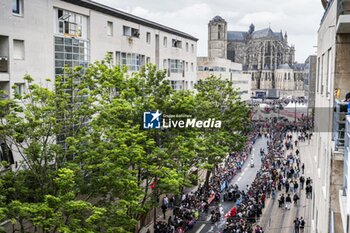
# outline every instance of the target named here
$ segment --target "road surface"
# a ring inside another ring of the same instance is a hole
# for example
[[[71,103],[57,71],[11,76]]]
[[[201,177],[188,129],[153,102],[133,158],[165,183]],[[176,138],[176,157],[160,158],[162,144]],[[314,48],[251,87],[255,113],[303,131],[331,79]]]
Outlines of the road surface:
[[[237,184],[240,190],[245,189],[247,185],[251,185],[255,177],[258,170],[260,169],[261,165],[260,148],[264,148],[265,152],[267,152],[267,139],[264,137],[258,139],[253,146],[252,152],[250,156],[247,160],[242,169],[242,172],[237,174],[230,183],[231,185]],[[222,199],[219,205],[221,213],[221,220],[214,224],[210,222],[210,214],[206,215],[202,215],[195,225],[193,229],[188,232],[193,233],[217,233],[222,231],[226,223],[226,218],[225,220],[224,215],[234,206],[234,202],[224,202]],[[250,158],[253,158],[255,166],[251,168],[250,165]],[[216,206],[211,206],[211,209],[215,209]]]

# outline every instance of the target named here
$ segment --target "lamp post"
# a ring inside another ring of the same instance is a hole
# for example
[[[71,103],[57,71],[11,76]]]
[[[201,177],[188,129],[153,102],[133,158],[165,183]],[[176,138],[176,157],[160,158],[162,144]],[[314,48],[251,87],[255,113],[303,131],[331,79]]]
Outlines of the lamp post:
[[[294,121],[296,124],[296,111],[297,105],[296,107],[297,101],[295,99],[295,103],[294,101],[295,105],[294,117]]]

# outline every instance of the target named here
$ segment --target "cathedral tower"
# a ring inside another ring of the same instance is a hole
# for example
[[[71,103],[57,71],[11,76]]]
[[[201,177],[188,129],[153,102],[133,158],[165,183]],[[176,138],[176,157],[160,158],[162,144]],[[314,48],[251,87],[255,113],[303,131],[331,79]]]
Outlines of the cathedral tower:
[[[208,56],[211,57],[223,58],[227,59],[227,23],[223,18],[219,16],[216,16],[209,22],[208,27]]]

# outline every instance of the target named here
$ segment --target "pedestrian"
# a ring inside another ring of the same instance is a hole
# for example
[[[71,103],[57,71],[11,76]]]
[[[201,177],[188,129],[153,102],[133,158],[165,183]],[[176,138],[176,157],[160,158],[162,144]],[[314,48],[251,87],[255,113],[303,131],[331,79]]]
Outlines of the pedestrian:
[[[290,210],[291,206],[292,200],[290,196],[290,194],[288,194],[285,200],[286,204],[286,209],[289,210]]]
[[[169,205],[172,210],[174,207],[175,199],[175,195],[174,195],[170,198],[169,203]]]
[[[169,202],[168,195],[166,195],[163,200],[163,204],[168,208],[169,206]]]
[[[300,222],[297,216],[296,219],[294,221],[294,231],[295,233],[299,233]]]
[[[291,193],[292,192],[293,194],[294,190],[294,183],[291,179],[289,187]]]
[[[304,174],[304,170],[305,166],[303,162],[302,167],[302,174]]]
[[[161,207],[163,214],[164,219],[166,219],[166,212],[167,208],[165,204],[163,203]]]
[[[299,197],[297,193],[294,193],[293,198],[294,207],[295,206],[297,206],[297,203],[300,198]]]
[[[285,192],[288,193],[289,191],[289,184],[290,183],[286,182],[285,187]]]
[[[300,184],[301,189],[304,189],[305,178],[302,176],[299,178]]]
[[[300,221],[300,233],[304,233],[305,223],[305,221],[302,216],[299,221]]]
[[[272,190],[271,197],[272,195],[272,199],[275,199],[276,195],[276,192],[274,187]]]
[[[296,193],[298,189],[298,185],[299,186],[297,182],[298,181],[294,181],[294,193]]]
[[[283,208],[284,202],[285,204],[285,199],[284,194],[282,194],[279,199],[279,207],[282,208]]]

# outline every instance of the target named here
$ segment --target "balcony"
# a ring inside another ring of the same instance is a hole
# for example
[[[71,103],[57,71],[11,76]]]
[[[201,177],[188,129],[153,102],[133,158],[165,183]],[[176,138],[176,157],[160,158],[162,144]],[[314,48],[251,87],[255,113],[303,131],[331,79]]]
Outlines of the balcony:
[[[338,5],[338,18],[336,28],[337,34],[346,34],[350,33],[350,0],[339,0]]]
[[[343,102],[336,99],[335,99],[334,103],[333,122],[332,138],[334,142],[334,151],[337,152],[342,152],[344,151],[345,139],[345,128],[346,115],[348,110],[348,106],[349,102]]]

